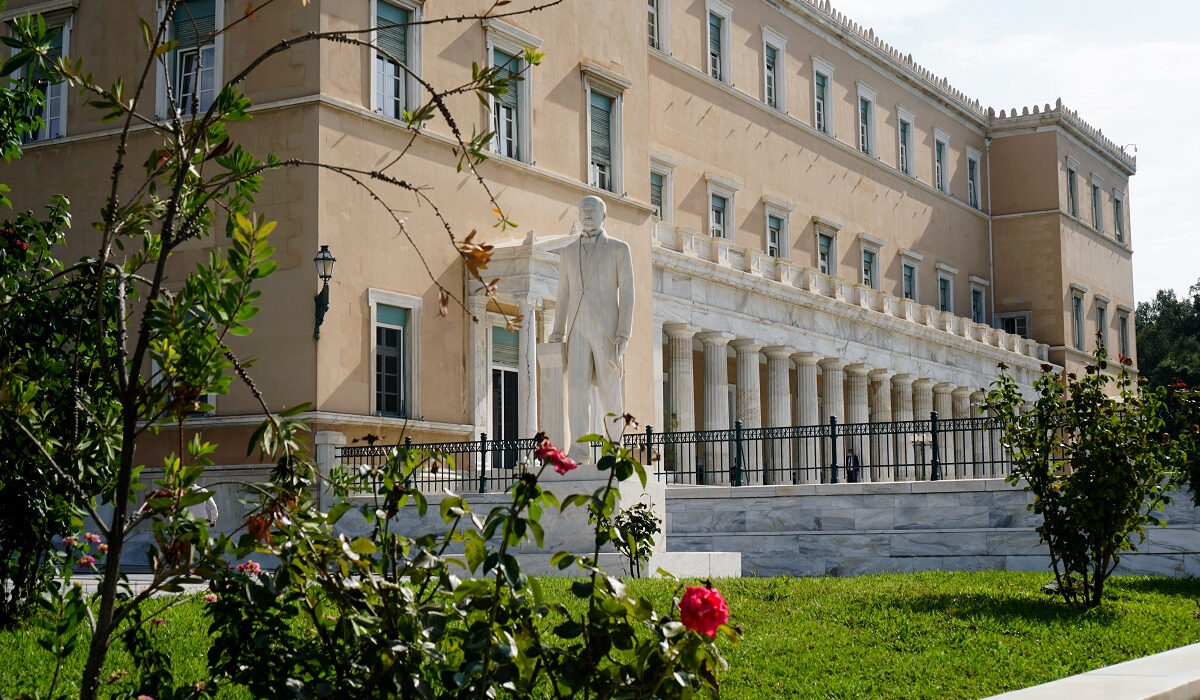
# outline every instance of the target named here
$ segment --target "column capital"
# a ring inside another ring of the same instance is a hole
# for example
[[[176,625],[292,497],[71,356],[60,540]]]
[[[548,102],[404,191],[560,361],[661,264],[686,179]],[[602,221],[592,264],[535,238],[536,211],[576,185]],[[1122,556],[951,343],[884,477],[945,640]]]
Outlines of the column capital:
[[[844,366],[844,371],[848,374],[856,376],[863,376],[867,375],[870,369],[865,363],[851,363]]]
[[[894,375],[893,371],[889,369],[878,368],[876,369],[870,370],[869,375],[873,381],[885,382],[889,382]]]
[[[737,338],[730,341],[729,345],[735,349],[739,353],[752,353],[760,351],[763,347],[756,340],[748,338]]]
[[[798,366],[817,366],[819,359],[813,352],[807,351],[798,351],[791,356]]]
[[[733,334],[717,331],[706,331],[697,333],[695,337],[707,346],[716,346],[723,347],[729,344],[734,338]]]
[[[978,403],[982,404],[986,399],[987,393],[984,389],[979,389],[973,391],[970,396],[972,402]]]
[[[776,359],[789,359],[793,356],[794,352],[792,348],[785,346],[774,345],[776,346],[767,346],[762,348],[762,352],[769,358]]]
[[[540,294],[528,293],[517,298],[517,303],[520,308],[528,308],[535,309],[541,305],[542,297]]]
[[[918,377],[913,380],[914,387],[921,388],[931,388],[935,384],[934,380],[926,377]]]
[[[955,398],[968,398],[977,390],[964,386],[953,387],[952,394]]]
[[[823,370],[842,371],[847,365],[839,358],[829,357],[819,359],[817,363]]]
[[[911,386],[917,379],[914,375],[907,373],[897,373],[891,379],[893,385],[900,386]]]
[[[665,333],[672,339],[690,339],[698,333],[699,329],[696,327],[686,323],[676,322],[664,322],[662,325]]]
[[[935,394],[949,394],[956,388],[954,385],[947,382],[939,382],[933,385],[933,390]]]

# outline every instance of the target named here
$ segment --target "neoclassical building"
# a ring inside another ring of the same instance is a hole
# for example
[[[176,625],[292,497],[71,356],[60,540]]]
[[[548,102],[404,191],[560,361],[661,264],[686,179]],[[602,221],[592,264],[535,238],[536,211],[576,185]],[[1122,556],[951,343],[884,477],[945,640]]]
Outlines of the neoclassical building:
[[[423,186],[458,233],[474,229],[496,246],[488,274],[499,279],[496,301],[479,295],[429,207],[397,191],[388,205],[403,211],[436,280],[463,295],[468,311],[440,316],[437,289],[388,212],[336,173],[296,168],[269,177],[256,206],[275,221],[279,272],[267,281],[253,335],[237,340],[240,353],[261,358],[254,374],[274,407],[309,402],[318,443],[327,447],[370,434],[428,440],[531,436],[540,426],[536,348],[554,324],[558,249],[567,241],[580,197],[598,194],[608,203],[607,230],[633,248],[638,304],[626,368],[627,409],[660,430],[816,424],[834,416],[841,422],[902,420],[926,415],[967,416],[1003,361],[1027,388],[1046,362],[1075,369],[1100,337],[1115,351],[1135,359],[1128,185],[1135,159],[1060,102],[1018,109],[985,108],[822,0],[655,0],[596,3],[571,0],[542,11],[470,22],[414,23],[488,7],[492,3],[403,0],[318,0],[276,3],[214,39],[208,30],[241,15],[245,4],[231,0],[185,0],[188,20],[170,18],[177,45],[158,69],[155,110],[166,114],[166,78],[205,107],[215,87],[280,39],[309,32],[383,26],[375,40],[387,53],[341,43],[309,42],[267,62],[244,83],[254,119],[232,127],[236,138],[256,153],[381,168],[407,148],[393,173]],[[77,93],[51,85],[44,130],[4,175],[19,206],[35,207],[54,191],[70,195],[75,215],[74,244],[91,251],[88,225],[102,206],[115,132]],[[37,10],[62,27],[61,52],[84,63],[102,82],[134,74],[143,59],[137,18],[162,16],[161,1],[11,0],[2,19]],[[399,117],[422,102],[421,86],[404,69],[439,87],[466,82],[473,64],[499,66],[524,76],[513,91],[482,103],[466,94],[448,101],[463,129],[494,130],[491,157],[479,168],[517,228],[497,235],[491,205],[471,174],[456,170],[455,142],[444,122],[410,132]],[[253,398],[238,386],[193,424],[226,446],[217,458],[231,470],[244,468],[244,436],[256,420]],[[323,244],[337,257],[321,339],[314,341],[311,295],[321,288],[310,260]],[[137,129],[132,147],[145,153],[157,143],[149,128]],[[545,52],[539,66],[524,65],[527,46]],[[180,271],[207,251],[199,247],[180,256]],[[1033,85],[1036,98],[1063,86]],[[520,328],[506,327],[505,316],[526,319]]]

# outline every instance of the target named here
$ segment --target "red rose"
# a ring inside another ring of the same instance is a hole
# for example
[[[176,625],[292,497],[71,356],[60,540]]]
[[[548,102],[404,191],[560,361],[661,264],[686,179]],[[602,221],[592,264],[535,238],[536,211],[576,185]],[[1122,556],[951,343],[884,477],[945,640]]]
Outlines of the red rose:
[[[553,466],[557,473],[562,475],[578,467],[576,462],[569,458],[566,453],[552,445],[548,438],[545,438],[540,445],[534,452],[534,457],[545,464]]]
[[[688,586],[678,605],[681,615],[681,621],[684,626],[713,638],[719,627],[729,620],[729,610],[726,602],[719,590],[709,587],[696,587]]]

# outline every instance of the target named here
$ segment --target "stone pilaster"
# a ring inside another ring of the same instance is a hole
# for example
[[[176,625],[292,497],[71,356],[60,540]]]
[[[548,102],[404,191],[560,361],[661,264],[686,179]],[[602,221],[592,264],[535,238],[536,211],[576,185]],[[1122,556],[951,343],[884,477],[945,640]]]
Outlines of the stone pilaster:
[[[665,368],[663,347],[665,335],[662,321],[655,319],[652,330],[652,367],[654,382],[652,414],[646,422],[659,431],[665,430],[664,391],[664,376]]]
[[[663,329],[667,336],[667,368],[670,378],[670,392],[669,409],[671,413],[661,429],[665,431],[683,431],[688,432],[696,430],[694,373],[693,364],[693,338],[696,333],[696,328],[684,324],[664,324]]]
[[[333,489],[329,487],[332,471],[337,465],[337,449],[346,445],[346,438],[344,434],[338,431],[328,430],[320,430],[315,433],[313,441],[316,465],[321,475],[318,499],[319,506],[322,512],[327,512],[334,503],[334,497]]]
[[[537,296],[529,296],[522,300],[517,308],[523,320],[519,333],[518,364],[518,395],[519,399],[518,418],[518,437],[532,437],[541,427],[538,418],[538,407],[537,344],[537,330],[536,315],[540,300]]]
[[[488,430],[489,401],[490,397],[490,329],[488,325],[486,307],[488,299],[482,296],[471,296],[468,302],[471,317],[469,331],[469,351],[470,363],[469,388],[470,414],[473,427],[473,439],[479,439],[480,433]]]

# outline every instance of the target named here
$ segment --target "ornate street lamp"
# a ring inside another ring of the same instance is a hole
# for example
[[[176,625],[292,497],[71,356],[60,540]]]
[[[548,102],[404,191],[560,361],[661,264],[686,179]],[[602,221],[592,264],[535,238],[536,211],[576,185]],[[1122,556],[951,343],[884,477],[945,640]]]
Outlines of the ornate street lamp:
[[[315,296],[315,314],[314,341],[319,340],[320,336],[320,329],[325,315],[329,308],[329,281],[332,277],[336,259],[330,251],[328,245],[321,245],[319,251],[313,259],[316,268],[317,274],[323,285],[321,292]]]

